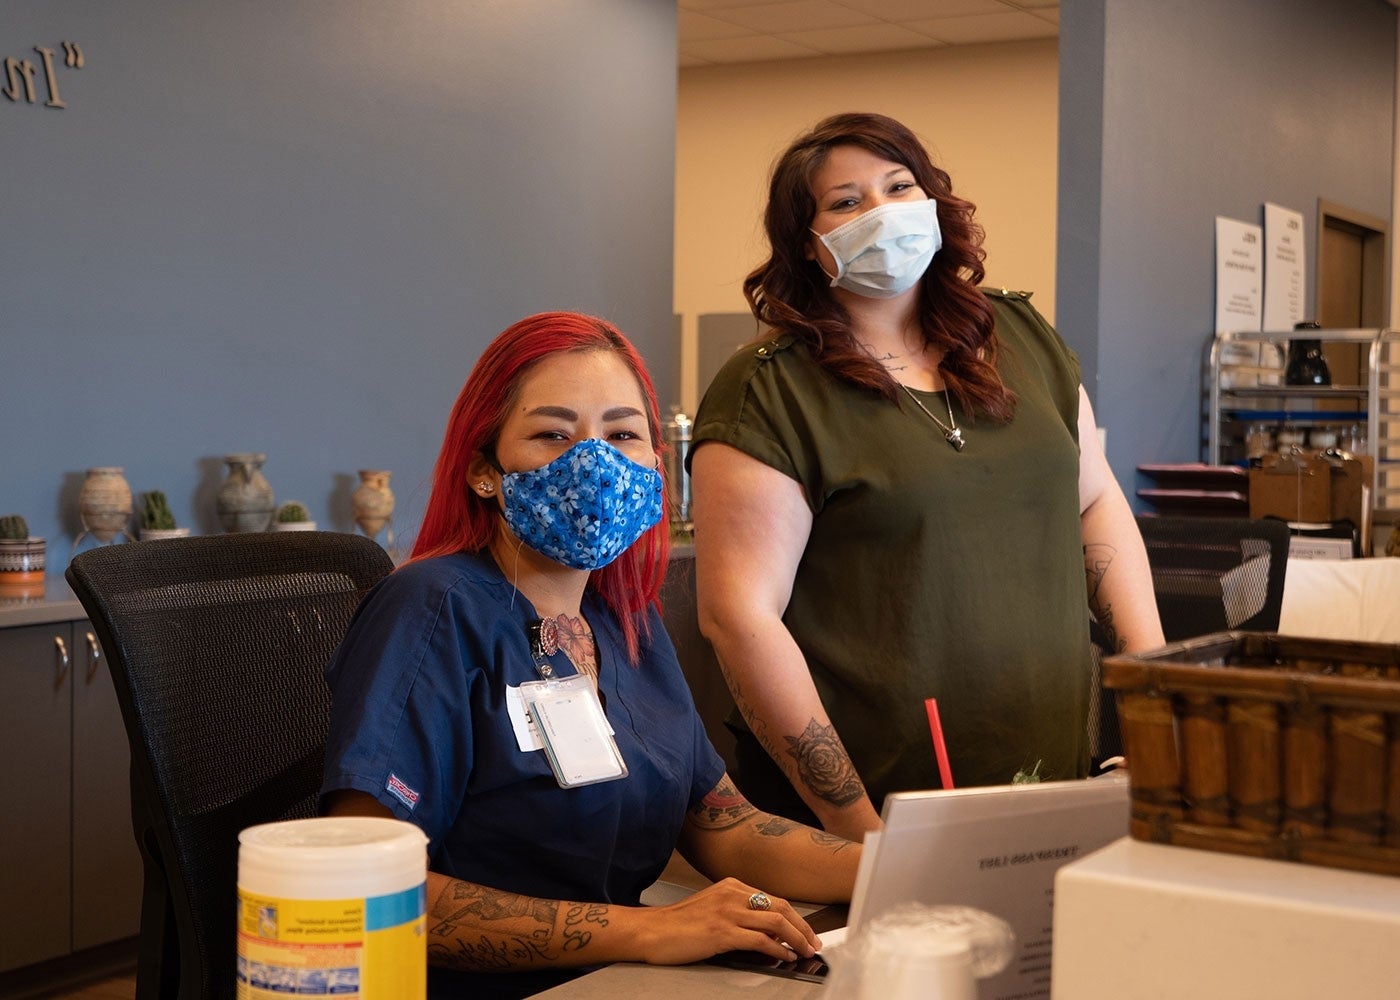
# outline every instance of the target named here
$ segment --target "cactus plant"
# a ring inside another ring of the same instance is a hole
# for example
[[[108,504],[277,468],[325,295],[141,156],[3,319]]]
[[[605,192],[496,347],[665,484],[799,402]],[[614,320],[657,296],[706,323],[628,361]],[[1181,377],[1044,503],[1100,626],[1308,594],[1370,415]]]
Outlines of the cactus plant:
[[[176,521],[168,505],[165,494],[158,490],[142,493],[142,502],[141,523],[143,528],[149,530],[171,530],[177,527]]]
[[[310,520],[309,512],[302,503],[295,501],[287,501],[278,508],[276,515],[276,522],[283,523],[305,522]]]
[[[15,514],[0,517],[0,539],[13,540],[26,540],[29,536],[28,524],[23,516]]]

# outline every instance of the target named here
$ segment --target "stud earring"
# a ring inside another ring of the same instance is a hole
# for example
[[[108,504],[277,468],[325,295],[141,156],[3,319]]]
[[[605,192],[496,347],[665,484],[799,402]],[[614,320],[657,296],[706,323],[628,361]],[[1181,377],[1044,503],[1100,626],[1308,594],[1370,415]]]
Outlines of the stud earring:
[[[493,494],[495,490],[494,485],[488,481],[481,481],[478,485],[478,492],[485,496]]]

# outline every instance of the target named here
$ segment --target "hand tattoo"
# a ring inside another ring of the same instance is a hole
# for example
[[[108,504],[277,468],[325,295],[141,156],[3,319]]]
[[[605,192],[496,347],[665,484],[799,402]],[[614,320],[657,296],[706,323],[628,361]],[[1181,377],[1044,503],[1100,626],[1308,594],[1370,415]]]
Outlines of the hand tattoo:
[[[828,803],[838,806],[848,805],[864,795],[864,788],[832,725],[822,726],[813,718],[799,737],[785,737],[788,744],[787,753],[796,760],[798,777],[811,792]]]

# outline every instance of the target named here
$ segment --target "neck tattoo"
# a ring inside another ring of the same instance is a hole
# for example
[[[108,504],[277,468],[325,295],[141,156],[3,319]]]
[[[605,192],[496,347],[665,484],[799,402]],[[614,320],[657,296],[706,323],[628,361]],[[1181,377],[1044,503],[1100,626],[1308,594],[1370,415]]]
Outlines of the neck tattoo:
[[[593,635],[581,617],[560,614],[553,617],[541,619],[538,626],[538,646],[543,655],[551,655],[561,649],[579,673],[589,676],[596,685],[598,672],[596,648]]]
[[[944,390],[945,403],[948,411],[948,420],[946,424],[923,404],[909,387],[900,383],[901,386],[917,406],[938,426],[947,442],[955,451],[960,452],[964,449],[966,443],[962,435],[961,429],[957,427],[951,407],[951,400],[948,391]]]

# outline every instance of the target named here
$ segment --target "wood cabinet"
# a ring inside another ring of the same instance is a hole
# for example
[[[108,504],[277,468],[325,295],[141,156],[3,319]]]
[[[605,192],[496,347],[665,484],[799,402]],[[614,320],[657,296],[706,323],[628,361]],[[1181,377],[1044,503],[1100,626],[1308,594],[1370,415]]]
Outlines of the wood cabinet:
[[[130,809],[129,752],[112,681],[90,623],[73,620],[0,628],[0,829],[0,968],[3,972],[135,935],[138,931],[141,890],[141,863],[132,832]]]

